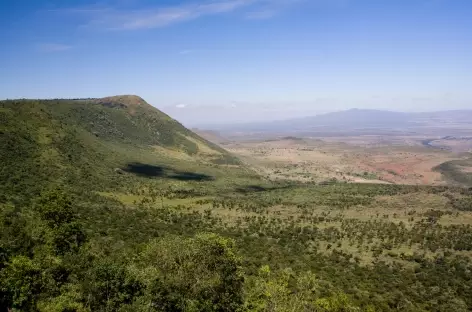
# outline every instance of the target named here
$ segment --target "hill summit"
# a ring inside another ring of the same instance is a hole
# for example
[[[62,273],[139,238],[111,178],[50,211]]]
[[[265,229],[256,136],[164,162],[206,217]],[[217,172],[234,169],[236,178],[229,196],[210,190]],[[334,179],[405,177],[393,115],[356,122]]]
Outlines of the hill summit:
[[[0,189],[0,193],[9,194],[21,193],[24,189],[37,190],[49,183],[80,184],[84,187],[97,190],[110,183],[121,184],[126,182],[129,173],[150,178],[173,178],[177,179],[228,176],[229,164],[235,171],[241,165],[238,160],[223,149],[199,136],[148,103],[140,97],[133,95],[122,95],[96,99],[62,100],[14,100],[0,101],[0,160],[3,165],[0,172],[0,180],[5,182]],[[217,169],[219,165],[224,165],[226,169]]]
[[[112,96],[101,98],[95,99],[95,103],[96,102],[103,105],[112,107],[117,106],[130,108],[147,106],[151,106],[142,98],[138,96],[134,95],[118,95],[116,96]]]

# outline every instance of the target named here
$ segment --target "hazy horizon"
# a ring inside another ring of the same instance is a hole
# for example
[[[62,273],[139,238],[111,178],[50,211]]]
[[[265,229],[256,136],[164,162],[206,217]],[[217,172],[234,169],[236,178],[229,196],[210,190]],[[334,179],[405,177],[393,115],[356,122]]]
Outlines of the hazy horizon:
[[[212,106],[208,105],[187,105],[183,107],[170,106],[156,107],[185,125],[189,127],[202,128],[230,124],[261,123],[287,120],[311,117],[326,114],[346,111],[358,109],[361,110],[372,110],[407,113],[420,113],[461,110],[468,111],[472,111],[471,107],[460,108],[426,109],[398,110],[393,108],[371,107],[342,107],[338,109],[334,108],[330,110],[316,110],[320,106],[314,105],[310,108],[291,104],[261,105],[247,105],[216,105]]]
[[[355,0],[215,0],[150,1],[146,0],[28,1],[5,1],[0,4],[0,35],[3,44],[0,53],[0,98],[62,98],[101,97],[120,94],[135,94],[186,124],[236,123],[293,118],[353,108],[401,111],[409,112],[466,109],[472,106],[472,19],[472,2],[463,0],[407,0],[393,1]]]

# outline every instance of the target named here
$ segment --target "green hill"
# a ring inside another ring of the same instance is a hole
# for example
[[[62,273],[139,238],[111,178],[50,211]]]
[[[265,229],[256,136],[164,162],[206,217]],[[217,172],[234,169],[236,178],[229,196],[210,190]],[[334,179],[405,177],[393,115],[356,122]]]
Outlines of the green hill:
[[[27,192],[37,193],[48,184],[81,186],[86,189],[97,191],[122,187],[135,181],[136,177],[182,181],[191,180],[215,180],[240,177],[247,174],[237,159],[216,145],[200,137],[157,109],[147,103],[140,97],[127,95],[95,99],[73,100],[10,100],[0,102],[0,160],[2,164],[0,171],[0,193],[18,195]]]

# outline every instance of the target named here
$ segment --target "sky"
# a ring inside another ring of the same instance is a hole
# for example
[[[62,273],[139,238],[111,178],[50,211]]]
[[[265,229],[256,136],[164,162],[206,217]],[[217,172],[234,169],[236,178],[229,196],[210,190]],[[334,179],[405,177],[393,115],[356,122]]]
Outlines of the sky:
[[[370,108],[400,111],[427,111],[472,108],[472,0],[466,0],[153,0],[105,0],[101,1],[77,0],[1,0],[0,5],[0,98],[64,98],[97,97],[124,94],[135,94],[187,125],[191,125],[278,120],[352,108]]]

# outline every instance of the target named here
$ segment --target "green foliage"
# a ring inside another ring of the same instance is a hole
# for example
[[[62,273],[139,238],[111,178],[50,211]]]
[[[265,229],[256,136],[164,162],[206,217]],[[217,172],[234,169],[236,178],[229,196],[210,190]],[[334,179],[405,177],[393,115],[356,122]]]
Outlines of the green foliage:
[[[243,303],[243,275],[240,257],[236,255],[234,241],[214,234],[200,234],[192,238],[183,239],[177,236],[170,236],[151,241],[143,247],[138,256],[123,262],[103,254],[104,249],[97,254],[90,245],[84,245],[86,239],[74,208],[73,200],[61,190],[45,191],[34,203],[33,209],[15,214],[11,209],[2,210],[1,219],[4,225],[0,242],[2,257],[0,292],[2,305],[16,309],[31,311],[114,311],[128,307],[133,310],[149,311],[149,307],[159,311],[236,311]],[[30,250],[19,248],[11,235],[13,229],[19,229],[33,242]]]
[[[123,264],[115,262],[111,262],[107,259],[96,259],[90,268],[85,272],[81,286],[82,298],[87,298],[86,306],[93,311],[117,311],[120,307],[131,304],[136,296],[142,293],[144,286],[133,276],[129,274]]]
[[[37,306],[37,310],[41,312],[64,312],[68,311],[75,312],[87,312],[92,311],[88,308],[85,308],[83,303],[80,302],[80,294],[74,290],[68,291],[70,292],[65,292],[57,297],[48,298],[42,301],[38,302]]]
[[[252,278],[247,287],[248,296],[246,310],[257,312],[279,311],[283,312],[294,311],[333,312],[342,312],[375,311],[371,306],[361,310],[348,296],[342,293],[334,293],[327,297],[322,297],[323,287],[312,272],[304,272],[297,275],[292,270],[287,269],[275,274],[271,272],[269,266],[265,265],[259,269],[258,275]]]
[[[38,195],[46,187],[63,187],[84,190],[96,190],[118,189],[137,182],[136,176],[131,173],[126,175],[122,169],[133,163],[138,163],[171,168],[177,171],[202,174],[216,178],[247,176],[248,172],[237,168],[216,169],[214,162],[241,165],[239,161],[222,149],[198,136],[177,122],[137,97],[117,97],[104,100],[23,100],[1,101],[0,120],[0,182],[0,199],[25,201]],[[189,163],[185,157],[172,157],[173,153],[184,155],[196,155],[202,160]],[[214,156],[208,157],[201,153],[200,148],[214,152]],[[156,146],[160,146],[163,150],[156,150]]]
[[[452,187],[440,187],[331,183],[320,185],[289,182],[265,183],[241,166],[233,168],[227,164],[241,165],[231,155],[198,137],[136,96],[123,96],[103,99],[1,102],[0,115],[0,296],[0,307],[21,311],[375,311],[467,311],[472,309],[471,266],[472,226],[461,221],[470,217],[471,190]],[[208,159],[200,158],[200,144],[220,155]],[[155,145],[186,156],[182,159],[156,152]]]
[[[43,234],[45,238],[52,247],[56,254],[64,254],[68,252],[75,252],[79,250],[80,246],[84,244],[86,240],[86,236],[79,221],[76,220],[76,214],[73,209],[71,199],[61,190],[44,191],[36,202],[34,208],[39,214],[39,218],[46,223],[48,228],[44,234]]]
[[[72,208],[72,201],[63,191],[57,190],[52,191],[47,191],[43,193],[37,202],[35,206],[35,210],[39,211],[40,218],[47,222],[51,228],[58,228],[73,221],[74,221],[74,212]]]
[[[147,290],[145,296],[156,311],[236,311],[243,303],[242,287],[244,282],[240,258],[235,254],[234,243],[231,239],[227,239],[214,234],[201,234],[189,239],[173,236],[149,242],[140,256],[137,264],[132,268],[134,275],[139,277],[146,286]]]
[[[22,256],[16,256],[11,259],[0,273],[1,284],[0,285],[3,298],[2,302],[13,308],[23,310],[33,310],[36,304],[38,297],[41,293],[42,279],[42,272],[40,266],[29,258]]]

